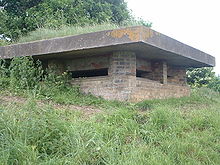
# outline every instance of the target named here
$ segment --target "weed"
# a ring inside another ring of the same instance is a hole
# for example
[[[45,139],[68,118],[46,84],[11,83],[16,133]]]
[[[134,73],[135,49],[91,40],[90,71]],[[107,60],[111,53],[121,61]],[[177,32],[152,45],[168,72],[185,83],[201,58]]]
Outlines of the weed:
[[[17,42],[12,43],[8,42],[0,43],[0,47],[1,45],[3,46],[8,44],[12,44],[28,42],[40,40],[49,39],[58,37],[62,37],[67,36],[76,35],[94,32],[106,30],[110,30],[119,28],[121,27],[138,26],[142,25],[147,27],[151,27],[151,23],[145,21],[141,19],[140,20],[132,21],[128,21],[121,24],[120,26],[112,23],[106,22],[105,22],[101,24],[96,24],[90,25],[92,24],[87,24],[82,27],[83,26],[65,26],[65,25],[59,28],[40,28],[35,31],[31,32],[28,34],[19,38],[17,41]]]
[[[0,102],[0,108],[1,112],[0,119],[0,154],[1,152],[0,160],[1,164],[100,164],[190,164],[219,164],[220,134],[220,119],[219,102],[210,102],[210,98],[206,98],[206,101],[201,102],[199,98],[196,99],[192,97],[203,97],[200,90],[195,96],[191,96],[196,104],[187,114],[183,113],[175,107],[179,105],[178,100],[169,101],[169,105],[165,106],[164,101],[154,101],[158,103],[151,111],[141,112],[136,109],[136,105],[128,104],[124,106],[114,103],[114,111],[105,110],[109,113],[103,113],[86,120],[73,111],[63,110],[56,110],[49,106],[43,106],[39,107],[33,99],[24,105],[10,104],[3,106]],[[180,104],[188,104],[189,100],[185,98],[179,98]],[[208,103],[212,105],[210,109],[201,105]],[[107,108],[113,103],[106,101]]]
[[[60,78],[50,72],[43,73],[41,64],[28,57],[21,59],[14,59],[9,65],[6,61],[1,61],[0,69],[1,73],[0,82],[2,82],[0,94],[5,91],[13,94],[22,95],[29,98],[28,102],[23,104],[4,102],[0,101],[0,164],[52,164],[56,165],[65,164],[75,165],[82,164],[89,164],[93,165],[102,164],[116,165],[136,164],[140,165],[151,164],[177,164],[181,165],[190,164],[220,164],[220,97],[219,93],[204,88],[193,90],[191,97],[159,100],[149,100],[134,104],[116,101],[109,101],[89,95],[85,95],[80,92],[78,87],[73,87],[68,84],[68,75],[64,73]],[[94,114],[93,118],[86,118],[81,114],[68,110],[61,110],[45,104],[40,106],[35,102],[40,99],[43,100],[49,100],[53,103],[87,105],[102,107],[104,113]],[[2,80],[6,77],[8,85]]]

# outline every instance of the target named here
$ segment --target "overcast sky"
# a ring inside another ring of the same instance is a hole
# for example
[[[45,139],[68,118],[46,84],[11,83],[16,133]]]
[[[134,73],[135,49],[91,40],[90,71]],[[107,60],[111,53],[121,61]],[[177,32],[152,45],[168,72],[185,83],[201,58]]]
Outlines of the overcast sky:
[[[211,55],[216,57],[216,63],[215,72],[220,75],[220,0],[125,0],[128,2],[128,6],[133,12],[136,17],[141,17],[145,20],[152,22],[152,28],[157,31],[176,39],[184,43],[194,47],[203,51]]]

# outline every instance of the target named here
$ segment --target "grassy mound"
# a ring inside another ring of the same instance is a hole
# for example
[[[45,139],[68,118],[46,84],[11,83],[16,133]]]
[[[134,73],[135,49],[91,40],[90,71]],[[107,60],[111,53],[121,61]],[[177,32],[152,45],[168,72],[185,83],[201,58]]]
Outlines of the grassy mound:
[[[90,105],[103,105],[102,108],[103,113],[99,113],[90,118],[85,118],[82,113],[71,111],[67,109],[59,110],[50,105],[39,106],[34,98],[23,104],[4,102],[0,101],[0,160],[0,164],[51,164],[55,165],[68,164],[72,165],[85,164],[116,164],[136,164],[140,165],[153,164],[220,164],[220,94],[207,89],[201,89],[193,92],[192,96],[178,99],[154,100],[141,102],[136,104],[115,102],[110,102],[97,98],[91,98]],[[52,101],[57,102],[60,97],[58,92]],[[70,100],[63,103],[71,104]],[[75,100],[74,104],[82,103]]]
[[[90,25],[92,24],[90,24],[82,26],[63,26],[59,28],[55,29],[51,28],[40,28],[27,34],[27,35],[22,36],[15,42],[7,42],[3,40],[0,40],[0,46],[3,46],[12,44],[23,43],[28,42],[41,40],[67,36],[76,35],[94,32],[106,30],[110,30],[124,27],[137,26],[141,25],[149,27],[151,27],[151,23],[140,21],[132,21],[130,22],[125,22],[124,25],[120,25],[120,26],[115,24],[106,22],[107,23],[97,24]]]
[[[65,71],[62,75],[57,75],[50,71],[43,70],[40,62],[28,57],[16,58],[11,61],[0,61],[0,165],[14,164],[19,165],[33,164],[48,165],[79,164],[100,165],[107,164],[112,165],[135,164],[139,165],[154,164],[194,164],[220,164],[220,94],[209,89],[203,89],[195,90],[190,97],[185,97],[177,99],[154,100],[144,101],[136,104],[127,102],[109,101],[89,95],[85,95],[80,92],[79,88],[71,86],[68,82],[68,75]],[[93,109],[95,113],[85,113]]]

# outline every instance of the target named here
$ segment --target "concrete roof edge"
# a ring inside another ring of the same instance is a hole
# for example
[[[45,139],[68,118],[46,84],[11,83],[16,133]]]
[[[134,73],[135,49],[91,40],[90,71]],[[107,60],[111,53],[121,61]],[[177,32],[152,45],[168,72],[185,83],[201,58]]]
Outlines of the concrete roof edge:
[[[74,37],[84,35],[96,33],[102,32],[106,32],[110,31],[123,29],[136,28],[149,28],[142,25],[138,25],[136,26],[131,26],[119,28],[107,30],[102,30],[94,32],[84,33],[73,35],[69,35],[65,36],[57,37],[46,39],[37,40],[25,42],[18,43],[2,46],[0,46],[0,48],[3,47],[3,48],[6,47],[14,46],[19,45],[23,45],[35,43],[46,41],[50,41],[55,40],[64,39],[70,37]]]
[[[111,30],[106,30],[88,33],[70,36],[60,37],[50,39],[34,41],[25,43],[21,43],[0,47],[0,58],[12,58],[18,56],[29,56],[49,54],[81,50],[86,50],[94,48],[100,48],[108,46],[112,46],[124,44],[134,43],[141,42],[157,48],[166,51],[203,63],[210,66],[215,66],[215,57],[183,43],[177,40],[165,35],[158,32],[150,28],[143,26],[134,26],[128,27],[115,29]]]
[[[151,37],[145,38],[142,37],[140,42],[156,47],[161,49],[178,55],[183,56],[190,59],[204,63],[210,66],[210,67],[214,67],[216,63],[215,61],[215,57],[198,49],[188,45],[184,43],[172,38],[168,36],[158,32],[152,29],[147,27],[143,27],[142,30],[143,30],[142,33],[146,33],[146,29],[147,33],[151,33],[152,35]],[[151,31],[152,32],[149,32],[147,31]]]

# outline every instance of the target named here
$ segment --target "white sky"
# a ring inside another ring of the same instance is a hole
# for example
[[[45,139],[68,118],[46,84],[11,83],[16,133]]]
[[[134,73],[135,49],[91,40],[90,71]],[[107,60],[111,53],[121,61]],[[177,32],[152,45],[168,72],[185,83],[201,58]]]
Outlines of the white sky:
[[[133,12],[136,17],[140,17],[153,23],[152,28],[157,31],[169,36],[189,45],[201,50],[215,57],[216,57],[216,63],[215,72],[220,75],[220,0],[125,0],[128,2],[128,6]]]

